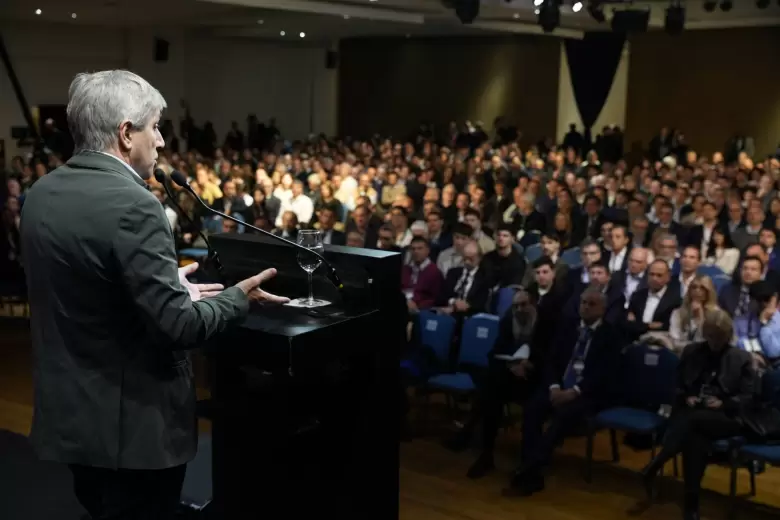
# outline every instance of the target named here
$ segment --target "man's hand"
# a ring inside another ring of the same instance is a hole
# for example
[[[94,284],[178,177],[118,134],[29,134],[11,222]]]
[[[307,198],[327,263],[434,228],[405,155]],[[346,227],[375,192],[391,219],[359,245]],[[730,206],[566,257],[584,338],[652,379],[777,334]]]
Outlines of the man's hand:
[[[551,402],[552,406],[557,408],[571,401],[579,395],[574,389],[562,390],[557,388],[551,390],[550,394]]]
[[[528,367],[527,364],[527,360],[509,364],[509,368],[510,372],[515,376],[519,378],[526,379],[527,377],[527,371]]]
[[[722,401],[714,397],[710,397],[706,399],[705,404],[707,408],[712,409],[719,409],[722,407],[723,403]]]
[[[442,314],[449,315],[453,313],[453,308],[448,306],[449,307],[442,307],[437,309],[438,312]]]
[[[467,312],[469,309],[469,304],[464,300],[456,300],[453,305],[454,306],[454,310],[460,312]]]
[[[696,407],[699,403],[700,402],[700,398],[696,396],[690,396],[686,398],[686,403],[688,407],[692,408]]]
[[[183,267],[179,268],[178,272],[180,284],[186,288],[192,301],[198,301],[201,299],[217,295],[224,289],[224,286],[220,284],[194,284],[187,280],[187,276],[197,271],[199,264],[196,262]]]
[[[767,365],[766,361],[763,355],[754,351],[752,354],[754,369],[766,369]]]
[[[636,321],[636,318],[632,311],[627,314],[627,315],[626,319],[629,321]]]
[[[236,284],[236,287],[240,288],[248,297],[252,301],[259,301],[277,303],[289,303],[289,298],[277,296],[266,292],[258,288],[261,284],[269,280],[275,276],[277,272],[275,268],[270,268],[250,278],[244,280]]]
[[[648,324],[648,328],[651,330],[658,330],[662,329],[663,325],[661,322],[652,322]]]

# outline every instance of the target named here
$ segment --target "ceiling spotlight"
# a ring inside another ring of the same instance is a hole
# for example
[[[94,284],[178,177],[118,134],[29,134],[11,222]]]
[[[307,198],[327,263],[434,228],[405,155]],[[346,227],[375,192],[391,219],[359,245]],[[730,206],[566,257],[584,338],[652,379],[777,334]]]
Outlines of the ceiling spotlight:
[[[703,7],[706,12],[712,12],[716,9],[717,5],[717,1],[715,0],[706,0],[704,3]]]
[[[71,13],[71,17],[72,19],[76,19],[77,18],[77,14],[75,13]]]
[[[35,12],[36,15],[40,15],[42,14],[42,10],[40,9],[36,9]]]
[[[575,12],[576,13],[581,11],[583,7],[583,3],[581,1],[577,1],[573,4],[572,8],[573,12]]]
[[[537,8],[534,10],[534,14],[536,15],[539,15],[541,11],[539,8]]]
[[[301,37],[299,38],[305,38],[306,35],[305,32],[300,32],[299,36]]]
[[[280,30],[280,36],[285,36],[286,34],[286,32],[282,30],[281,32]]]
[[[731,11],[733,7],[733,2],[730,0],[723,0],[720,5],[720,9],[725,12]]]
[[[514,19],[518,19],[520,18],[520,14],[518,13],[514,13],[513,16]]]
[[[543,3],[544,3],[544,0],[534,0],[534,6],[538,7],[539,6]]]
[[[768,7],[770,3],[770,0],[756,0],[756,4],[759,9],[764,9]]]
[[[257,22],[257,24],[261,25],[264,24],[264,20],[262,19],[258,19]]]

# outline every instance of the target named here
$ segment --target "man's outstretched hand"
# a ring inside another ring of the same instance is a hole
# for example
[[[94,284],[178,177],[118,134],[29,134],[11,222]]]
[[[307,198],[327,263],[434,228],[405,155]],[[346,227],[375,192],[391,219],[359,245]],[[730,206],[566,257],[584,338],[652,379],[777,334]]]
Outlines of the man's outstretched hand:
[[[197,301],[201,299],[217,295],[224,289],[224,286],[220,284],[192,284],[186,277],[198,270],[199,264],[196,262],[183,267],[179,268],[178,272],[180,283],[187,289],[192,301]]]
[[[250,278],[244,280],[235,285],[249,297],[250,301],[256,301],[278,303],[287,303],[291,300],[285,297],[277,296],[262,290],[259,286],[263,283],[269,280],[275,276],[277,272],[273,267],[265,270],[258,274]]]

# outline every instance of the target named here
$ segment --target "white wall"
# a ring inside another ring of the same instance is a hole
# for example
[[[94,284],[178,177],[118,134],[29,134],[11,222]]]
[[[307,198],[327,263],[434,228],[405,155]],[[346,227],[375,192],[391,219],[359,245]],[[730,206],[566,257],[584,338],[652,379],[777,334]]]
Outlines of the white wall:
[[[630,60],[630,44],[626,41],[610,92],[603,108],[591,130],[594,140],[604,126],[616,125],[625,130],[627,103],[629,64]],[[561,54],[559,78],[558,101],[557,142],[561,142],[566,134],[571,123],[576,124],[578,131],[582,132],[584,128],[574,95],[564,42],[561,40],[560,49]]]
[[[331,135],[337,132],[337,71],[325,68],[326,46],[278,45],[262,41],[213,39],[188,32],[181,28],[159,28],[107,29],[85,26],[38,25],[1,27],[10,56],[29,105],[66,104],[68,86],[74,75],[80,72],[124,67],[143,76],[161,91],[168,103],[167,116],[176,121],[182,116],[181,99],[188,99],[197,125],[211,119],[220,138],[224,136],[232,119],[244,126],[247,113],[255,113],[262,121],[275,116],[284,135],[292,139],[305,137],[311,132],[324,132]],[[26,125],[10,83],[3,68],[0,72],[0,138],[6,142],[6,163],[19,152],[10,136],[10,127]],[[155,35],[170,41],[168,62],[160,63],[153,61],[153,44]]]

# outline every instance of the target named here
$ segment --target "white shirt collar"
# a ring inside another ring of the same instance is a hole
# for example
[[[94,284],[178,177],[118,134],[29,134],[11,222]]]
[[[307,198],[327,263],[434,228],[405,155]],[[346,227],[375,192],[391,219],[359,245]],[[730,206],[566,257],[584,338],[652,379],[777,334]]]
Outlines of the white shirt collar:
[[[593,331],[594,331],[601,325],[602,321],[600,318],[588,327]],[[583,328],[587,326],[584,321],[581,320],[580,325]]]
[[[649,290],[649,297],[654,297],[659,299],[660,300],[664,295],[667,289],[667,286],[664,286],[663,288],[656,293],[653,293],[652,290]]]
[[[145,183],[145,182],[137,172],[127,163],[123,160],[116,156],[105,152],[94,150],[84,150],[94,153],[100,154],[104,156],[109,157],[119,162],[138,179]]]

